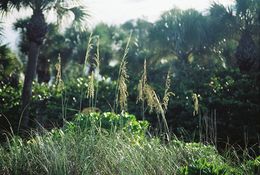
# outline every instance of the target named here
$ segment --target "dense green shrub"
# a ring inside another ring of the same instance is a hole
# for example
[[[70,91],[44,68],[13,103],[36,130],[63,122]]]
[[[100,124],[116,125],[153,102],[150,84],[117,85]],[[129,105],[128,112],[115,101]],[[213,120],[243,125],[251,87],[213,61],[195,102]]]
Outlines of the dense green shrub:
[[[78,77],[69,81],[64,82],[65,86],[61,90],[54,84],[50,85],[45,83],[33,83],[32,97],[32,101],[29,109],[32,121],[37,120],[40,124],[46,128],[52,128],[56,126],[63,126],[63,119],[71,120],[75,114],[81,110],[89,105],[89,101],[86,96],[86,94],[88,83],[87,78]],[[0,82],[0,115],[2,115],[0,118],[0,130],[6,130],[10,127],[8,121],[10,122],[14,131],[16,131],[18,127],[18,123],[22,112],[20,108],[21,94],[22,88],[22,84],[16,87]],[[97,83],[98,89],[98,96],[96,104],[102,111],[106,111],[110,110],[109,104],[113,102],[114,94],[115,83],[107,81],[106,79],[102,79]],[[31,126],[35,126],[36,123],[31,122]],[[42,121],[38,121],[39,118]]]

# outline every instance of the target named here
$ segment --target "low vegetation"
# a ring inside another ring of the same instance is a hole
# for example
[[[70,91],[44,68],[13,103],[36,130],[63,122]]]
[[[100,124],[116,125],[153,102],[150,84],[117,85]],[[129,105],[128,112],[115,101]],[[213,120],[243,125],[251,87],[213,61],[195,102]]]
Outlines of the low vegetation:
[[[0,169],[1,174],[11,175],[30,174],[53,174],[57,175],[76,174],[140,174],[152,175],[161,174],[198,175],[254,175],[259,172],[260,164],[260,156],[254,160],[234,161],[220,155],[214,147],[200,143],[186,143],[175,138],[168,142],[160,140],[159,137],[154,137],[148,136],[148,122],[144,121],[137,121],[134,115],[126,114],[128,113],[118,115],[113,113],[108,112],[106,113],[100,113],[78,114],[71,122],[67,122],[62,129],[53,129],[49,132],[40,133],[31,133],[31,137],[26,140],[24,140],[17,136],[13,137],[2,147],[0,147]]]

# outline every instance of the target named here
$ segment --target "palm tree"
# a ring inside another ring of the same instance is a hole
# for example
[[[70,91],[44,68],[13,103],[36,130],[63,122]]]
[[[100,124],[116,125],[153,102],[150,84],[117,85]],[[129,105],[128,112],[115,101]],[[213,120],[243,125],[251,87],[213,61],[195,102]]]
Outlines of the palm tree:
[[[250,71],[257,58],[257,48],[256,44],[253,39],[253,34],[259,32],[259,13],[260,1],[258,0],[236,0],[236,4],[237,18],[239,22],[239,28],[241,32],[241,36],[239,42],[235,55],[237,60],[237,63],[239,67],[241,72],[246,72]]]
[[[32,9],[33,13],[31,17],[27,26],[27,37],[29,42],[29,46],[28,59],[27,66],[25,74],[25,78],[22,93],[22,124],[21,122],[23,128],[29,128],[29,114],[28,107],[31,100],[32,92],[32,82],[34,79],[36,73],[37,63],[38,58],[40,50],[40,46],[43,44],[45,37],[47,33],[47,24],[45,19],[44,12],[50,12],[52,9],[57,15],[57,19],[61,20],[63,16],[71,12],[74,14],[75,21],[80,21],[84,18],[86,14],[83,8],[80,4],[75,4],[75,1],[63,0],[5,0],[0,2],[0,11],[8,12],[12,9],[17,9],[18,11],[22,8],[28,8]],[[74,3],[72,7],[66,7],[66,3]]]
[[[186,64],[188,61],[189,56],[193,53],[199,53],[200,51],[205,45],[206,30],[205,26],[206,22],[206,18],[202,14],[195,10],[191,9],[183,11],[178,9],[173,9],[166,12],[162,15],[160,20],[156,22],[154,28],[151,30],[150,35],[152,42],[158,42],[162,46],[163,52],[161,53],[168,53],[168,55],[175,55],[182,62]]]
[[[236,19],[231,8],[227,8],[225,7],[221,4],[214,2],[211,6],[209,10],[208,20],[207,33],[207,41],[208,45],[214,46],[220,44],[218,43],[224,39],[226,40],[232,38],[236,31],[235,29],[236,23]]]
[[[48,33],[45,40],[38,57],[38,62],[36,71],[37,79],[38,83],[48,83],[51,77],[51,65],[55,62],[58,57],[58,55],[62,53],[64,49],[65,50],[69,50],[69,52],[72,52],[70,48],[66,47],[65,36],[64,37],[58,29],[60,27],[56,24],[51,23],[49,24],[48,25]],[[28,21],[29,23],[29,18],[24,18],[26,19],[19,19],[13,24],[13,28],[17,31],[19,31],[20,37],[19,45],[18,46],[21,53],[21,56],[24,57],[28,55],[29,47],[28,41],[26,33],[27,33],[26,28]],[[70,56],[70,53],[66,55]]]

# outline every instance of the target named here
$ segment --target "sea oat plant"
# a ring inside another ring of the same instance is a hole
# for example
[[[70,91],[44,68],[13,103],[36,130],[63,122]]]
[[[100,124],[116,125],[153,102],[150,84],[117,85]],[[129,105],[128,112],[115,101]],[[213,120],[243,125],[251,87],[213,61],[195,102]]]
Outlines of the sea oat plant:
[[[57,72],[56,76],[56,80],[55,84],[57,88],[58,91],[62,91],[64,87],[64,85],[62,79],[62,73],[61,64],[61,60],[60,53],[58,57],[58,62],[55,66]]]
[[[195,93],[192,94],[193,104],[193,115],[195,115],[193,116],[198,115],[199,111],[199,102],[198,95]]]
[[[129,77],[127,73],[127,69],[126,64],[127,66],[127,62],[126,60],[129,49],[129,44],[131,40],[131,33],[129,37],[125,48],[124,53],[122,60],[120,64],[119,70],[119,74],[117,83],[116,92],[116,96],[114,106],[114,110],[117,110],[119,104],[121,111],[127,111],[127,100],[128,94],[127,85],[128,79]]]
[[[62,99],[61,97],[62,109],[62,115],[63,121],[65,121],[66,115],[66,101],[65,103],[66,96],[66,92],[64,90],[65,88],[64,83],[62,79],[62,72],[61,61],[61,57],[59,53],[58,58],[58,62],[55,66],[57,72],[56,76],[56,80],[55,84],[58,92],[60,92]]]
[[[160,102],[160,100],[154,89],[147,83],[147,76],[146,59],[144,62],[144,70],[138,85],[138,93],[137,102],[141,101],[142,102],[143,118],[144,118],[145,109],[144,105],[146,101],[148,107],[150,108],[149,112],[156,112],[160,129],[160,131],[162,127],[161,127],[159,115],[163,116],[162,117],[163,122],[167,137],[167,140],[169,140],[169,130],[167,122],[166,117],[165,115],[168,107],[169,99],[171,95],[173,95],[175,94],[169,91],[170,87],[171,80],[170,79],[170,72],[169,70],[166,79],[164,96],[162,102]]]
[[[96,91],[96,95],[95,92],[95,71],[99,69],[100,62],[99,51],[99,40],[97,37],[97,46],[96,53],[94,57],[92,62],[90,63],[89,63],[92,68],[89,77],[89,81],[87,91],[87,97],[89,100],[89,106],[93,108],[97,106],[95,106],[97,99],[97,88]],[[97,87],[98,89],[98,86]]]
[[[93,41],[92,33],[91,33],[88,40],[86,53],[84,61],[84,63],[82,71],[82,77],[84,77],[87,70],[87,67],[90,55],[90,51],[92,50],[93,46],[92,39]],[[83,110],[82,109],[82,105],[83,99],[85,95],[85,91],[84,93],[83,88],[82,86],[81,91],[80,100],[79,111]]]
[[[175,96],[175,94],[174,93],[170,91],[171,79],[171,71],[169,68],[169,70],[166,77],[165,85],[165,89],[164,93],[163,102],[162,101],[163,108],[165,112],[167,111],[170,98],[170,96]]]

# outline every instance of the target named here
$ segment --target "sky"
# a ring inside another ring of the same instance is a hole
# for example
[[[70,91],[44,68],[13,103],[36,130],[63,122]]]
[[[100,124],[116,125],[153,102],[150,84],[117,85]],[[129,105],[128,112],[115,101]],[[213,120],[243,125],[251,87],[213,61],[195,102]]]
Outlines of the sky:
[[[115,25],[120,24],[132,19],[142,18],[152,22],[156,21],[162,13],[175,7],[185,10],[186,9],[193,8],[206,13],[207,10],[213,2],[213,0],[83,0],[84,5],[85,4],[90,15],[87,22],[90,27],[94,27],[97,23],[102,22]],[[3,42],[8,43],[11,48],[15,50],[18,39],[18,34],[12,30],[12,24],[16,19],[28,16],[33,12],[29,11],[24,11],[22,12],[15,12],[4,17],[0,21],[4,21],[4,35]],[[219,2],[225,6],[233,5],[234,0],[215,0],[215,2]]]
[[[200,11],[206,11],[210,6],[213,2],[213,0],[85,0],[88,8],[92,16],[91,23],[95,23],[98,21],[102,21],[106,23],[113,24],[119,24],[124,22],[130,19],[140,18],[144,18],[152,22],[159,18],[160,14],[175,7],[177,7],[181,9],[185,9],[194,8]],[[233,4],[234,0],[215,0],[218,2],[226,6]]]

